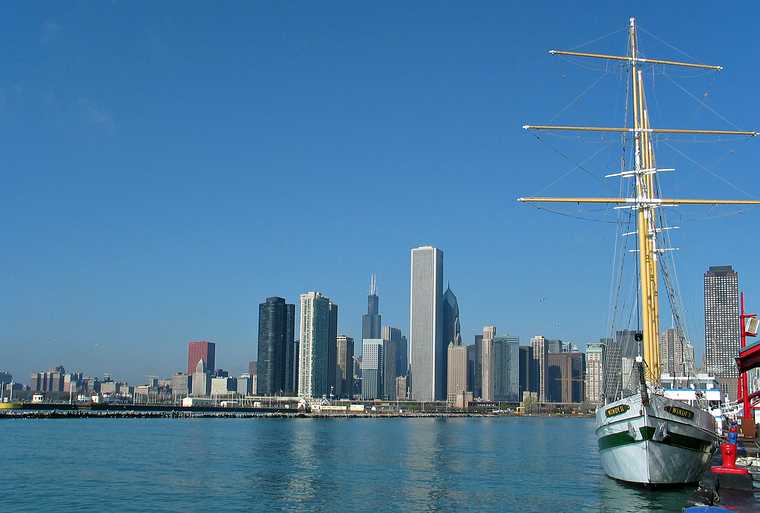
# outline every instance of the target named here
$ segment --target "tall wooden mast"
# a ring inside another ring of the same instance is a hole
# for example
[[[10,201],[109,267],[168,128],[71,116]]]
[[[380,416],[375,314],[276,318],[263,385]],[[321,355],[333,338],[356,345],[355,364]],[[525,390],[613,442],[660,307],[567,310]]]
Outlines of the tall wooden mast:
[[[655,214],[657,207],[673,205],[716,205],[720,204],[743,205],[760,205],[760,201],[752,200],[673,199],[657,197],[655,173],[666,170],[656,168],[653,139],[656,133],[717,135],[757,136],[759,132],[751,131],[704,130],[684,129],[659,129],[651,127],[646,102],[643,75],[637,64],[646,63],[718,70],[723,70],[720,66],[656,59],[643,58],[639,56],[635,19],[630,17],[629,32],[629,56],[622,56],[553,50],[550,54],[625,61],[630,62],[633,128],[542,125],[525,125],[524,129],[600,132],[631,132],[634,136],[634,169],[610,175],[636,179],[636,198],[553,198],[539,197],[517,198],[522,202],[573,203],[603,203],[624,205],[636,209],[637,221],[638,260],[643,357],[647,367],[647,381],[658,382],[660,374],[659,335],[659,292],[658,255],[669,248],[657,248],[657,233],[666,227],[658,228]]]

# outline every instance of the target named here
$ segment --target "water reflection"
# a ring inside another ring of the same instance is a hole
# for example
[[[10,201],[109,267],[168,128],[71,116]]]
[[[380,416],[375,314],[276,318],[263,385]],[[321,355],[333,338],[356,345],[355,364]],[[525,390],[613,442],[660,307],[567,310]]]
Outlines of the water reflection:
[[[4,423],[4,469],[8,478],[0,481],[0,511],[91,510],[96,504],[102,511],[203,511],[220,510],[232,512],[307,511],[370,513],[390,511],[521,512],[653,512],[678,511],[689,502],[694,487],[654,491],[623,485],[602,475],[591,421],[585,419],[513,418],[417,419],[372,419],[138,420]],[[738,510],[753,511],[752,496],[732,496],[726,491],[721,505],[742,505]],[[57,479],[38,481],[40,468]]]

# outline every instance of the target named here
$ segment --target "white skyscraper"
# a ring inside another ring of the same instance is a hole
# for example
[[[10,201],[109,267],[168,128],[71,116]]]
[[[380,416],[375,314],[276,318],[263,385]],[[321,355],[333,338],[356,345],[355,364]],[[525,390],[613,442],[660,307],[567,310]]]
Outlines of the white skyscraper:
[[[482,390],[481,394],[483,400],[490,401],[494,400],[494,362],[493,341],[496,335],[496,326],[484,326],[481,344],[481,365],[482,379],[481,377]]]
[[[309,292],[300,295],[300,333],[298,395],[302,397],[317,398],[329,393],[328,386],[328,365],[330,320],[330,299],[317,292]]]
[[[411,382],[412,399],[419,401],[445,400],[447,375],[445,366],[447,346],[443,340],[442,332],[443,326],[441,309],[443,277],[443,254],[441,250],[428,246],[411,249],[410,340]]]

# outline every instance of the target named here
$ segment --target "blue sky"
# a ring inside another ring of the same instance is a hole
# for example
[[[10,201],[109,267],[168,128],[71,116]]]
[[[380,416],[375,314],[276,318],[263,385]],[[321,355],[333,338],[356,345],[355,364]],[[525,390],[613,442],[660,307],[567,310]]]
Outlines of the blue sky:
[[[218,365],[238,373],[256,356],[257,304],[269,295],[282,295],[292,302],[305,290],[321,290],[340,305],[340,332],[359,337],[370,273],[377,273],[383,320],[408,332],[409,249],[428,243],[444,250],[445,277],[458,297],[466,343],[488,322],[527,341],[535,333],[585,344],[606,334],[614,225],[556,215],[515,203],[515,197],[534,193],[605,195],[617,191],[617,182],[603,183],[598,177],[619,167],[619,143],[597,138],[535,137],[519,128],[526,122],[621,125],[625,84],[619,67],[548,56],[547,49],[576,47],[617,30],[582,50],[624,53],[628,16],[637,15],[641,26],[676,48],[644,33],[640,44],[645,55],[685,59],[679,48],[701,61],[726,65],[721,75],[656,69],[648,81],[654,126],[759,129],[756,4],[721,11],[690,4],[688,19],[679,5],[607,2],[585,9],[559,3],[453,2],[314,3],[310,2],[55,2],[0,5],[0,213],[2,224],[0,319],[0,365],[27,382],[30,371],[60,364],[96,375],[107,371],[134,382],[184,369],[188,339],[215,340]],[[754,254],[760,211],[697,209],[675,211],[678,268],[691,336],[700,354],[703,345],[702,274],[708,265],[733,264],[751,297],[759,278]],[[664,190],[686,197],[754,197],[760,141],[702,142],[670,139],[658,146],[659,164],[679,170],[662,180]],[[572,208],[564,213],[610,221],[604,212]],[[567,172],[588,157],[583,171]]]

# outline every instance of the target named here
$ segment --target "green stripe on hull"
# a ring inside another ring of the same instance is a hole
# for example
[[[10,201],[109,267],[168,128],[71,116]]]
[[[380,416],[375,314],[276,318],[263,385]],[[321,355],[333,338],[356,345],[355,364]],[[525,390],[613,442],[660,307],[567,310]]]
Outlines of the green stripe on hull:
[[[616,447],[644,441],[653,441],[654,442],[699,452],[710,452],[712,444],[700,439],[684,435],[672,433],[668,433],[664,440],[660,441],[656,441],[652,440],[656,429],[652,427],[645,426],[638,429],[642,438],[638,440],[631,436],[627,430],[602,437],[598,440],[599,451]]]

